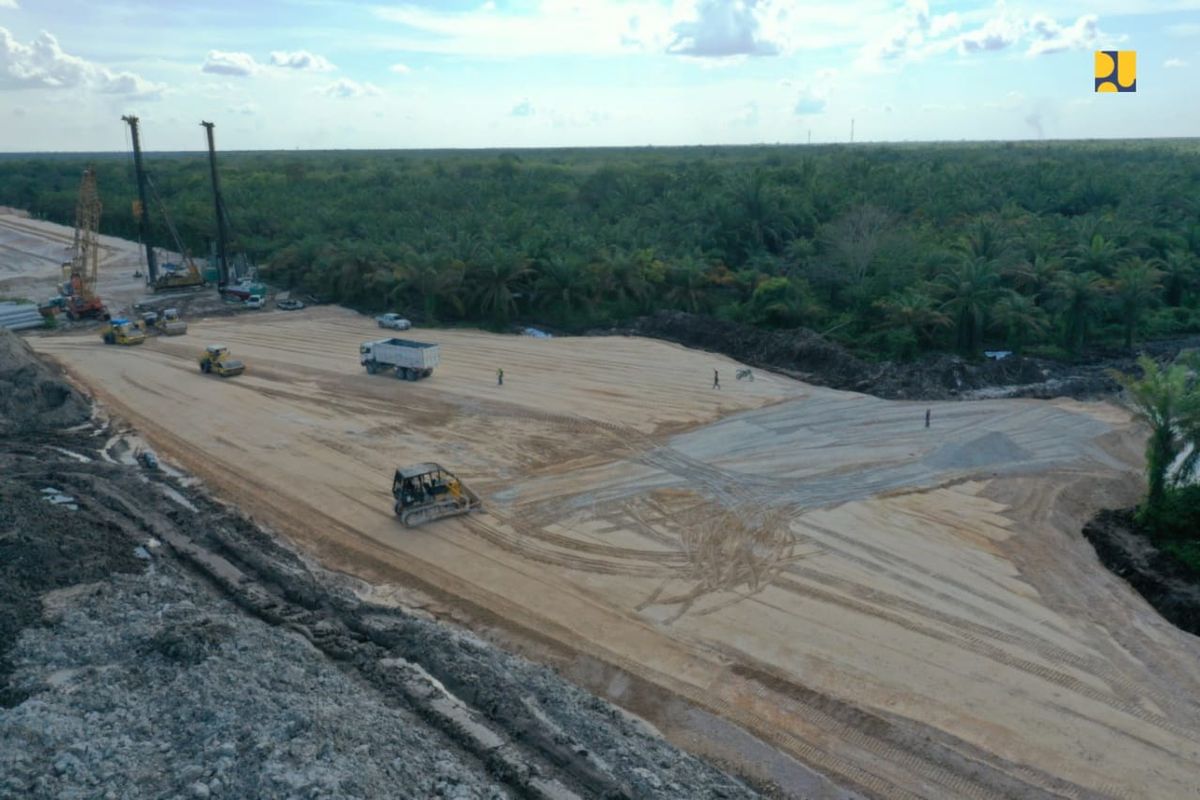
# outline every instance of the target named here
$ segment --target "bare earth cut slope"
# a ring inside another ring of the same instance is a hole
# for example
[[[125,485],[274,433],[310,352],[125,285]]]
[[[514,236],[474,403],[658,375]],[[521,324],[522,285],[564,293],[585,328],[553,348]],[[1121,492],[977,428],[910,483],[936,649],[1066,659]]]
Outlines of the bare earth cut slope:
[[[186,339],[153,339],[137,349],[105,347],[95,335],[33,340],[158,446],[255,518],[268,522],[328,566],[388,587],[417,587],[448,614],[537,650],[575,680],[650,719],[677,743],[807,797],[963,798],[1196,796],[1200,763],[1200,643],[1162,620],[1129,587],[1103,569],[1078,531],[1090,511],[1134,499],[1142,440],[1125,413],[1109,405],[1019,400],[932,404],[932,427],[924,428],[925,404],[889,402],[757,372],[754,382],[734,380],[735,361],[657,341],[620,337],[545,340],[457,331],[413,331],[412,337],[440,344],[442,366],[418,384],[365,374],[357,362],[358,343],[380,335],[370,320],[339,308],[194,321]],[[391,514],[390,477],[397,464],[436,460],[457,472],[484,499],[485,513],[406,531]],[[218,340],[248,364],[245,375],[224,381],[198,373],[196,350]],[[710,389],[713,369],[720,370],[723,389]]]

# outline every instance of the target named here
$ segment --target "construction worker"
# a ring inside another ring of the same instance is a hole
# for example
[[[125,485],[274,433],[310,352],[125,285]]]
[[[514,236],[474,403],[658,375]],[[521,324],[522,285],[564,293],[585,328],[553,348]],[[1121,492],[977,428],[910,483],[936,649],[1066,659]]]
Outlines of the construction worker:
[[[714,373],[713,388],[716,389],[720,389],[719,378],[719,374],[718,370],[714,369]]]
[[[497,368],[497,377],[498,385],[503,385],[504,373],[503,368]]]
[[[931,410],[927,409],[925,413],[925,428],[929,429],[931,418]]]

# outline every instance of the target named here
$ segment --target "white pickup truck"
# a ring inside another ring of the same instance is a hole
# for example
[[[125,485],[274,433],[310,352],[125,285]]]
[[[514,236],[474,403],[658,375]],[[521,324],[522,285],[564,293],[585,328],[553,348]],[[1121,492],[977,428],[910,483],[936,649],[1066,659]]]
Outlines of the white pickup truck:
[[[411,322],[395,313],[388,313],[375,317],[379,327],[397,330],[407,330],[411,328]]]
[[[397,378],[413,381],[430,376],[440,361],[438,345],[434,344],[396,338],[390,338],[365,342],[360,347],[360,362],[370,375],[382,371],[391,370]]]

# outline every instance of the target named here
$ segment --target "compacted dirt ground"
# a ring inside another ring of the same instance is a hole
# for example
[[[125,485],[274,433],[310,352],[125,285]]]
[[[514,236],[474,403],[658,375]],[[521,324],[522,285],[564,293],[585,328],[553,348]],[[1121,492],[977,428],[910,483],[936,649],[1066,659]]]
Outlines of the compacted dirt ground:
[[[0,377],[20,375],[60,391],[18,399],[0,394],[0,422],[9,426],[0,440],[0,797],[7,798],[508,798],[752,798],[758,794],[738,780],[676,750],[643,723],[578,689],[547,669],[501,651],[460,629],[371,600],[370,587],[311,564],[171,466],[144,471],[133,458],[143,443],[123,424],[97,413],[13,336],[0,330]]]
[[[103,346],[94,333],[30,339],[166,455],[326,567],[367,581],[356,591],[373,601],[453,620],[523,653],[652,722],[673,742],[794,797],[981,798],[1196,796],[1200,759],[1200,642],[1163,621],[1129,586],[1105,570],[1078,531],[1097,508],[1133,503],[1139,493],[1142,434],[1115,405],[1064,400],[998,400],[946,403],[890,402],[755,371],[753,381],[736,381],[734,360],[635,337],[538,339],[460,331],[415,330],[404,335],[440,344],[443,362],[431,378],[414,384],[365,374],[356,360],[360,342],[385,335],[368,318],[336,308],[191,319],[190,334],[129,349]],[[483,497],[485,512],[408,531],[392,515],[389,487],[394,467],[428,459],[453,469]],[[195,354],[219,341],[247,363],[246,374],[229,380],[199,374]]]
[[[1167,624],[1099,564],[1078,530],[1090,510],[1136,496],[1140,440],[1124,412],[1106,404],[1009,400],[938,404],[898,403],[813,387],[767,373],[737,382],[734,361],[660,342],[624,337],[545,339],[417,329],[406,335],[441,344],[443,363],[430,379],[415,384],[366,374],[357,363],[358,344],[381,333],[368,318],[328,308],[193,321],[190,335],[130,349],[103,346],[95,336],[33,340],[155,444],[253,517],[265,521],[329,567],[369,579],[379,596],[419,603],[525,647],[583,684],[650,719],[675,741],[803,796],[834,796],[846,790],[879,797],[1174,797],[1192,794],[1200,761],[1198,642]],[[389,488],[394,467],[429,459],[456,470],[484,499],[485,513],[407,531],[392,515]],[[246,375],[227,380],[199,374],[194,357],[203,344],[220,341],[248,364]],[[722,373],[722,389],[710,388],[714,368]]]

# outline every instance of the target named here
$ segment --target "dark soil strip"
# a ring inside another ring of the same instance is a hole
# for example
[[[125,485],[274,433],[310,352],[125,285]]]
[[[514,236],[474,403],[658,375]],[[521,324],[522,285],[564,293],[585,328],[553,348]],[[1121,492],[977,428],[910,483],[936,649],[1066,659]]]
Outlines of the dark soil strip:
[[[1165,618],[1181,629],[1195,635],[1200,635],[1200,575],[1160,550],[1137,530],[1132,509],[1102,510],[1083,527],[1083,534],[1094,547],[1102,563],[1115,574],[1123,578],[1135,589]]]

